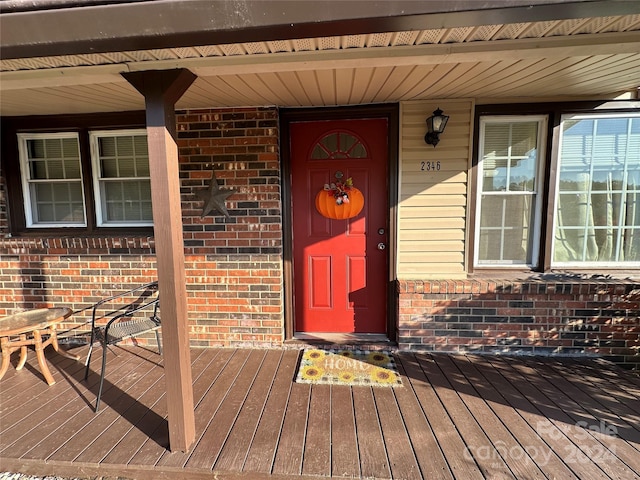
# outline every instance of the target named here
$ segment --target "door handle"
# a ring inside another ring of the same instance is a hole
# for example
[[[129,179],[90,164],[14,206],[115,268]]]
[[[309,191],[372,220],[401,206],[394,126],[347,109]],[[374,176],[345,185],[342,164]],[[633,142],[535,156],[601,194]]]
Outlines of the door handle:
[[[378,243],[377,247],[379,250],[383,250],[387,247],[386,246],[383,242],[379,242],[381,243]]]

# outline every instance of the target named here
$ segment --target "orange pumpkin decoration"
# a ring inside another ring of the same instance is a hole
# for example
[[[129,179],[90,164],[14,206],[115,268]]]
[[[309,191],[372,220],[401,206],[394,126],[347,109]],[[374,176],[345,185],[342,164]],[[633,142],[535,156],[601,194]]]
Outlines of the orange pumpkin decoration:
[[[328,218],[340,220],[347,219],[357,216],[363,208],[364,204],[364,197],[361,191],[355,187],[351,187],[348,192],[348,197],[349,201],[338,204],[333,194],[324,190],[317,193],[315,201],[316,208],[320,214]]]

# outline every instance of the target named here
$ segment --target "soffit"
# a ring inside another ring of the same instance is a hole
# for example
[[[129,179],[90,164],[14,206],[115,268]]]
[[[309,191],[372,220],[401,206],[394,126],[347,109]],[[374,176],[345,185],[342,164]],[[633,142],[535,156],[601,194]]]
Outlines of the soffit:
[[[142,98],[121,76],[121,72],[153,69],[188,68],[199,76],[175,107],[181,109],[255,105],[312,106],[391,102],[432,98],[463,97],[487,98],[572,96],[577,97],[600,97],[637,88],[640,75],[640,14],[591,18],[408,31],[147,50],[0,60],[1,115],[24,115],[132,110],[145,108]]]
[[[605,15],[630,15],[640,13],[640,8],[635,1],[617,0],[444,0],[417,1],[413,0],[317,0],[305,2],[286,0],[39,0],[2,0],[0,4],[0,28],[2,32],[2,57],[17,58],[135,50],[142,50],[307,38],[470,26],[597,17]]]

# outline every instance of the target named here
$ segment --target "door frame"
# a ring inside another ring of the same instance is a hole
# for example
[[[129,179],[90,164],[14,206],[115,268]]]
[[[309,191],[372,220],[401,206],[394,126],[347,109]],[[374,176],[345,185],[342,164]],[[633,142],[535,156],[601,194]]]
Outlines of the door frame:
[[[389,235],[388,239],[389,263],[387,285],[387,336],[390,342],[397,342],[398,301],[396,283],[397,235],[397,211],[399,199],[399,161],[398,157],[399,147],[399,104],[381,104],[377,105],[283,109],[280,110],[281,186],[283,240],[284,298],[284,325],[285,341],[294,339],[295,331],[295,314],[294,305],[292,217],[290,135],[290,123],[304,121],[320,121],[380,118],[387,119],[388,131],[389,214]]]

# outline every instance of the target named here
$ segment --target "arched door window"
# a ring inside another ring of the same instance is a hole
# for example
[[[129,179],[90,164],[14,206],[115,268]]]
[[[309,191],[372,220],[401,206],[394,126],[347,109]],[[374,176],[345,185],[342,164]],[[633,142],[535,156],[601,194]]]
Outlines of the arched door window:
[[[363,144],[357,137],[350,133],[342,131],[343,132],[333,132],[326,135],[318,141],[312,150],[311,159],[316,160],[350,159],[359,158],[367,158],[368,154],[367,150]]]

